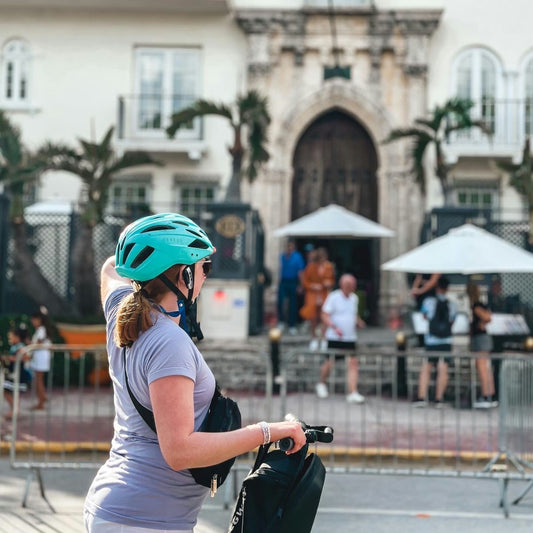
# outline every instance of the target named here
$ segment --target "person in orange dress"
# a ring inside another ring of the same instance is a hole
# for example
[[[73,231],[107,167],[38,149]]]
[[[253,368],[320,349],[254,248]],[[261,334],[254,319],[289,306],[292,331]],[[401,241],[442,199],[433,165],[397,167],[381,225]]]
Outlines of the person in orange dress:
[[[324,338],[325,329],[322,326],[320,336],[320,344],[316,331],[317,327],[320,322],[321,307],[335,283],[335,269],[333,263],[328,260],[328,255],[325,248],[318,248],[314,256],[314,260],[310,260],[308,264],[301,274],[301,284],[305,290],[304,305],[300,310],[300,314],[303,319],[310,322],[311,341],[309,348],[314,351],[320,347],[320,350],[327,350],[327,344]]]

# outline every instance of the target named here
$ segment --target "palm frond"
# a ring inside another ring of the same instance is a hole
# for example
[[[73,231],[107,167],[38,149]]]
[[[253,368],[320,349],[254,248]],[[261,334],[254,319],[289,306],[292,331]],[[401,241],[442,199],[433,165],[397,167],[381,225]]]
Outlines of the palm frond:
[[[427,119],[419,118],[414,120],[415,124],[423,126],[433,132],[436,132],[438,129],[438,124],[436,125],[434,119]]]
[[[0,165],[4,160],[4,164],[11,166],[17,166],[22,162],[23,156],[23,146],[21,140],[20,130],[15,126],[11,122],[4,113],[0,111]]]
[[[266,125],[262,120],[257,120],[249,125],[248,146],[248,163],[246,171],[247,178],[250,182],[254,181],[258,174],[258,171],[261,165],[270,159],[270,155],[265,147],[267,141],[266,130]]]
[[[248,124],[254,121],[259,121],[265,124],[265,129],[270,123],[271,119],[268,111],[267,98],[261,96],[256,90],[251,90],[244,95],[239,97],[237,100],[237,106],[239,114],[240,123]]]
[[[69,172],[78,176],[86,183],[91,183],[94,173],[94,167],[93,160],[88,161],[85,154],[82,155],[68,145],[48,142],[37,151],[36,157],[42,162],[43,169],[63,171]]]
[[[106,132],[100,142],[93,142],[79,138],[78,141],[84,154],[86,160],[91,163],[94,168],[103,165],[101,164],[108,161],[113,157],[112,139],[114,128],[112,125]]]
[[[520,169],[522,165],[520,164],[515,164],[510,162],[504,161],[499,161],[496,163],[498,167],[506,172],[511,173],[515,173]]]
[[[426,176],[424,164],[424,158],[428,145],[435,140],[429,135],[418,137],[415,141],[412,150],[413,164],[412,171],[415,177],[415,180],[420,187],[422,194],[425,194],[426,190]]]
[[[171,124],[166,130],[167,135],[172,138],[181,127],[190,126],[195,118],[210,115],[216,115],[226,118],[231,121],[233,120],[233,115],[231,109],[226,105],[200,99],[191,104],[192,105],[181,110],[171,116]]]
[[[247,165],[245,174],[250,182],[254,181],[258,174],[258,170],[262,164],[269,160],[270,155],[266,149],[268,127],[271,120],[268,110],[267,99],[260,96],[257,91],[250,91],[245,95],[238,98],[237,105],[239,114],[240,124],[246,125],[248,134],[247,139],[248,143]]]
[[[161,162],[157,160],[152,158],[148,153],[140,151],[134,152],[127,152],[121,157],[114,162],[108,169],[108,174],[112,175],[113,174],[122,170],[136,166],[144,165],[148,164],[160,166],[164,166]]]
[[[424,130],[420,128],[413,127],[411,128],[407,128],[403,129],[401,128],[392,130],[389,135],[386,139],[382,141],[382,144],[386,144],[395,141],[399,139],[411,137],[425,137],[429,134]]]
[[[442,109],[447,114],[454,114],[464,116],[470,115],[470,111],[474,105],[472,100],[463,98],[455,97],[448,100],[444,105]]]

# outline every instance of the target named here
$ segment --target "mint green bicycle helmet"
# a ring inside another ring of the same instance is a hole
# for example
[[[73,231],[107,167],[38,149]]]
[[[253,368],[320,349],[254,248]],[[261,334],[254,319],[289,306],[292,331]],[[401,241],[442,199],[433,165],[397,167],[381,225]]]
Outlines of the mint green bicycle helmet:
[[[172,266],[178,264],[191,265],[213,253],[214,248],[207,235],[198,225],[185,216],[175,213],[165,213],[149,216],[138,219],[125,228],[119,238],[115,255],[115,266],[117,273],[123,277],[140,282],[148,281],[157,277]]]

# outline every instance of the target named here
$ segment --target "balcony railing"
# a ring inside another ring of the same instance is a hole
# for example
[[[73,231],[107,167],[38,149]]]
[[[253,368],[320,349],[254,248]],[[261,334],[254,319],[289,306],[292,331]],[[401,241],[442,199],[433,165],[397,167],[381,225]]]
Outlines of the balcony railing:
[[[185,95],[166,95],[154,94],[145,95],[119,96],[118,101],[117,134],[119,145],[126,150],[171,151],[193,152],[204,149],[203,136],[203,120],[199,118],[195,119],[191,124],[179,129],[174,138],[170,139],[167,135],[166,129],[170,124],[172,114],[192,104],[198,97]]]
[[[474,103],[471,113],[472,119],[483,121],[491,134],[488,135],[478,128],[473,128],[469,130],[455,132],[449,139],[449,145],[455,156],[468,155],[482,155],[486,152],[490,152],[496,155],[513,156],[520,152],[526,139],[533,135],[533,99],[511,100],[497,100],[487,98]]]

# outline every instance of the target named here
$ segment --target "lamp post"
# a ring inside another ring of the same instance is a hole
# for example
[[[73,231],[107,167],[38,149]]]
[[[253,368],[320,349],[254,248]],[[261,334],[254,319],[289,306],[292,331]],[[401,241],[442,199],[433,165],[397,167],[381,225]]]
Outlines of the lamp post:
[[[277,328],[273,328],[269,330],[270,352],[270,357],[272,372],[272,389],[274,394],[279,394],[280,386],[278,378],[280,369],[280,343],[282,335],[281,329]]]

